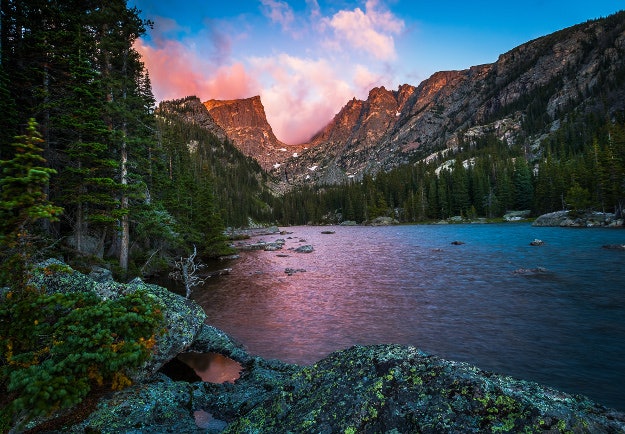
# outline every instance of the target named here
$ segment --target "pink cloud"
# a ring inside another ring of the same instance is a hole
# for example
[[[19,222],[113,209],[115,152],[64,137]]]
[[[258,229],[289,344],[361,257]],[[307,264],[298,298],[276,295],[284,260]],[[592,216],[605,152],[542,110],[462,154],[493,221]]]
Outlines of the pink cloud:
[[[203,59],[180,42],[170,40],[166,41],[161,41],[158,47],[153,47],[138,39],[135,47],[142,57],[150,76],[154,95],[157,101],[180,98],[191,95],[197,95],[201,100],[214,99],[228,99],[245,98],[259,93],[260,86],[254,76],[249,74],[241,63],[234,63],[216,67]]]
[[[272,22],[280,24],[284,30],[288,30],[293,22],[294,20],[294,16],[293,11],[290,6],[286,2],[275,0],[261,0],[262,5],[264,6],[263,11],[266,16],[270,18]]]
[[[318,40],[302,45],[309,58],[299,55],[278,54],[247,58],[236,58],[233,53],[238,39],[244,40],[246,34],[236,32],[226,25],[205,21],[206,27],[200,33],[181,40],[172,37],[188,36],[188,31],[171,20],[159,19],[149,42],[139,39],[134,46],[141,55],[151,77],[154,95],[158,101],[196,95],[203,101],[210,99],[237,99],[260,95],[270,124],[278,138],[288,144],[304,143],[328,123],[353,96],[364,100],[371,88],[390,81],[388,75],[375,72],[375,65],[365,66],[357,60],[357,54],[370,53],[380,63],[392,59],[395,55],[393,35],[402,31],[404,23],[392,14],[380,9],[376,0],[368,0],[364,13],[360,8],[341,11],[331,17],[323,18],[317,0],[306,0],[309,27],[301,30],[301,17],[295,17],[288,3],[280,0],[261,0],[267,17],[293,33],[289,26],[297,28],[303,32],[315,29],[321,37],[329,29],[333,29],[333,41],[337,50],[347,44],[356,50],[344,51],[340,59],[334,58]],[[242,25],[239,29],[249,30]]]
[[[354,96],[354,89],[326,59],[307,59],[282,54],[275,57],[259,58],[253,59],[252,66],[258,73],[270,76],[272,84],[261,91],[261,98],[265,107],[268,119],[277,137],[288,144],[304,143],[328,123],[346,102]]]

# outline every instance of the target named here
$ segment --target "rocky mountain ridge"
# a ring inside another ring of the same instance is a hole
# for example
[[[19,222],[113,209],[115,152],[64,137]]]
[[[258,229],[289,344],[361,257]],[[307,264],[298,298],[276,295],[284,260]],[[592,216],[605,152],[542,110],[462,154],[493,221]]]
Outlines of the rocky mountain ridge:
[[[156,116],[173,115],[188,123],[197,125],[213,134],[219,139],[223,141],[228,139],[228,135],[224,129],[216,123],[212,116],[208,112],[201,102],[200,99],[194,96],[189,96],[181,99],[165,101],[161,102],[156,112]]]
[[[228,101],[206,101],[203,117],[212,119],[210,128],[218,134],[224,134],[246,155],[254,158],[276,179],[278,192],[283,192],[300,185],[336,184],[351,179],[361,179],[365,173],[373,174],[420,160],[444,162],[465,144],[471,144],[488,133],[512,146],[522,146],[530,158],[539,158],[542,152],[541,142],[557,131],[562,121],[572,117],[594,113],[599,116],[609,116],[625,108],[625,11],[605,18],[586,22],[525,43],[501,55],[495,63],[473,66],[465,70],[437,72],[417,86],[405,84],[394,90],[378,87],[371,90],[366,100],[352,99],[339,111],[329,124],[312,137],[308,143],[297,146],[287,146],[276,138],[266,118],[260,97]]]
[[[325,129],[312,138],[309,148],[296,158],[290,159],[272,173],[280,180],[284,190],[303,184],[336,184],[351,178],[360,179],[364,173],[374,173],[426,158],[444,158],[445,153],[489,133],[513,146],[524,146],[539,155],[541,140],[556,131],[561,120],[575,113],[613,113],[625,107],[625,13],[621,12],[607,18],[587,22],[531,41],[502,54],[495,63],[475,66],[465,70],[437,72],[417,86],[402,85],[396,92],[377,87],[371,91],[366,101],[350,100]]]

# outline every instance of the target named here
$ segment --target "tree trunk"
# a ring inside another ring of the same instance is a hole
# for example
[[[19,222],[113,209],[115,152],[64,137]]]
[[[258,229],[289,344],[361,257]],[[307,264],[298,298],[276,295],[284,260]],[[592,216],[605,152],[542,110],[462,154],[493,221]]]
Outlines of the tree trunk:
[[[121,182],[122,186],[121,209],[124,213],[121,218],[121,235],[120,244],[119,263],[121,268],[126,272],[128,268],[129,244],[129,218],[128,214],[129,204],[128,196],[125,190],[128,184],[127,173],[127,163],[128,159],[126,138],[125,133],[125,125],[124,128],[124,136],[121,149]]]
[[[120,204],[122,213],[121,222],[121,236],[120,241],[119,264],[123,271],[126,272],[128,268],[129,244],[130,239],[129,230],[129,202],[127,189],[128,183],[128,160],[127,137],[127,123],[125,118],[122,123],[122,139],[120,153],[121,160],[120,163],[121,202]],[[124,61],[122,69],[122,74],[127,80],[127,51],[124,54]],[[127,97],[126,89],[124,87],[123,92],[123,102],[126,103]],[[127,116],[124,113],[124,118]]]

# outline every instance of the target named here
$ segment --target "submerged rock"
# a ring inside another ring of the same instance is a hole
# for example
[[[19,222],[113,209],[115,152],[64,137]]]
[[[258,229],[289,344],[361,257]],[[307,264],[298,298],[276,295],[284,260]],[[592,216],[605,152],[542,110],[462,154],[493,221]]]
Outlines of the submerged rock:
[[[298,253],[311,253],[315,250],[314,249],[312,245],[304,245],[296,248],[294,251]]]
[[[606,245],[602,246],[603,249],[614,250],[620,250],[625,251],[625,244],[609,244],[611,245]]]
[[[299,272],[306,272],[306,270],[304,269],[285,268],[285,274],[291,276]]]
[[[543,275],[549,273],[549,269],[542,267],[538,267],[534,268],[521,268],[517,269],[512,272],[513,274],[531,276]]]

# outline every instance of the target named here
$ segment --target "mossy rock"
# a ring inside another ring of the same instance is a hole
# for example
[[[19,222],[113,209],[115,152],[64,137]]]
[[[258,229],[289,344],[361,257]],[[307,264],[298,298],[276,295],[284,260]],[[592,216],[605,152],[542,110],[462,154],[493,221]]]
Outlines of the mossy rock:
[[[313,366],[304,369],[294,375],[273,398],[258,406],[228,427],[228,433],[283,432],[314,433],[377,433],[400,432],[439,433],[528,432],[583,432],[594,433],[625,432],[625,415],[598,405],[582,397],[569,395],[537,384],[490,373],[465,363],[454,362],[428,355],[414,348],[394,345],[358,346],[333,354]]]

